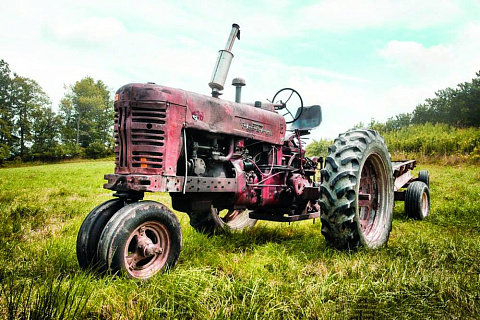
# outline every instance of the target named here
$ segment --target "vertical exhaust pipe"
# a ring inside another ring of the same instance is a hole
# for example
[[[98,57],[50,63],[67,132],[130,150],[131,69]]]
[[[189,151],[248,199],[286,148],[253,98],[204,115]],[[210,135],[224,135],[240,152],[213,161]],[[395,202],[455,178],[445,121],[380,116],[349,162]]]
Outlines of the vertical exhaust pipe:
[[[226,79],[233,56],[231,51],[236,37],[240,40],[240,28],[238,24],[233,24],[232,29],[224,50],[220,50],[218,56],[209,85],[212,90],[212,97],[218,98],[224,88],[225,83]]]

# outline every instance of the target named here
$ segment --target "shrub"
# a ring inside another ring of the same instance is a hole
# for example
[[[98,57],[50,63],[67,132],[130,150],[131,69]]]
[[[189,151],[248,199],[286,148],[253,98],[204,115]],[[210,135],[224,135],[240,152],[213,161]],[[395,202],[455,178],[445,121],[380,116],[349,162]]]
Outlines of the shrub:
[[[87,158],[96,159],[103,158],[109,155],[109,151],[108,149],[103,143],[99,142],[93,142],[86,148],[85,153],[85,154]]]
[[[306,148],[306,152],[307,156],[311,157],[316,156],[320,156],[324,157],[326,156],[328,151],[328,147],[333,144],[333,141],[326,139],[322,139],[318,140],[318,141],[314,139],[312,143],[308,144]]]

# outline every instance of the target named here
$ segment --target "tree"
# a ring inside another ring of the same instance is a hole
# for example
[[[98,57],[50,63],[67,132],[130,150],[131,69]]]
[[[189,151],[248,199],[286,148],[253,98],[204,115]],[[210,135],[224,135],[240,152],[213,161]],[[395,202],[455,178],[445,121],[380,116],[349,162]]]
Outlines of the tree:
[[[55,160],[63,158],[63,151],[60,145],[60,130],[62,122],[60,117],[54,113],[50,106],[44,106],[37,109],[32,112],[32,129],[31,133],[32,139],[31,153],[34,160]]]
[[[477,77],[470,82],[461,83],[454,89],[448,88],[437,91],[434,98],[426,99],[424,104],[418,105],[414,111],[411,120],[411,124],[423,124],[429,122],[434,124],[439,123],[443,123],[459,127],[473,126],[480,127],[480,72],[476,72]]]
[[[85,78],[68,87],[68,91],[62,100],[60,106],[61,116],[63,121],[62,138],[65,144],[70,145],[74,144],[78,148],[87,149],[92,143],[96,143],[95,148],[98,149],[100,143],[105,150],[111,149],[112,145],[113,113],[113,106],[107,86],[101,81],[96,81],[90,77]]]
[[[13,125],[13,113],[11,109],[10,100],[10,93],[12,81],[11,71],[10,71],[8,63],[7,63],[2,59],[0,62],[0,162],[4,159],[10,157],[10,148],[12,141],[11,132]]]
[[[411,120],[412,124],[424,124],[428,122],[432,122],[433,115],[432,117],[433,112],[430,110],[428,105],[426,104],[418,104],[413,112]]]
[[[14,144],[14,152],[25,160],[28,156],[27,152],[28,150],[27,145],[31,145],[32,141],[32,134],[33,114],[43,108],[50,104],[49,98],[44,92],[42,88],[35,81],[31,79],[16,75],[13,79],[10,95],[11,105],[14,115],[14,124],[12,132],[15,139]]]
[[[385,124],[384,129],[379,131],[383,132],[389,132],[402,129],[403,128],[407,128],[410,126],[412,119],[412,115],[409,113],[402,113],[393,117],[389,118]]]
[[[60,115],[55,114],[51,107],[50,100],[38,83],[31,79],[12,73],[7,62],[0,60],[0,164],[3,160],[19,157],[23,160],[52,160],[67,157],[88,155],[92,157],[102,157],[113,151],[113,106],[108,89],[102,81],[95,81],[89,76],[68,87],[67,92],[60,105]]]
[[[324,157],[327,155],[328,151],[328,147],[332,145],[333,141],[326,139],[321,139],[319,140],[315,140],[306,146],[306,152],[307,156],[311,157],[315,156],[320,157]]]

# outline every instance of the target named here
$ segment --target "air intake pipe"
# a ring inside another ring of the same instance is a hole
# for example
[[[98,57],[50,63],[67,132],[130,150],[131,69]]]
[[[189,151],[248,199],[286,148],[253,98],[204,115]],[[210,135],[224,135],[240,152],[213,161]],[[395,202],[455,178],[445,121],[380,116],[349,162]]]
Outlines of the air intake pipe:
[[[220,50],[218,56],[209,85],[212,90],[212,97],[218,98],[224,88],[224,86],[231,62],[233,58],[231,51],[236,37],[240,40],[240,28],[238,24],[233,24],[232,29],[224,50]]]

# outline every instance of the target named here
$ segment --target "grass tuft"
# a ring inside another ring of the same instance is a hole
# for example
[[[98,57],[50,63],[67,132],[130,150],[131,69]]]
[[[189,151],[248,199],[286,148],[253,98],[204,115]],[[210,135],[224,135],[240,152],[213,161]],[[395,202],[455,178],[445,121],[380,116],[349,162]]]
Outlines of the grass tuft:
[[[81,319],[91,292],[87,292],[87,286],[83,285],[82,280],[78,279],[71,281],[67,278],[48,278],[41,281],[37,282],[32,279],[26,280],[17,280],[9,276],[0,286],[1,296],[1,303],[5,318],[12,319],[42,319],[46,320],[55,319]]]

